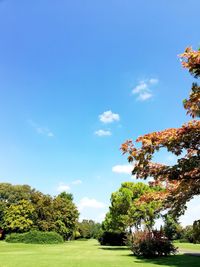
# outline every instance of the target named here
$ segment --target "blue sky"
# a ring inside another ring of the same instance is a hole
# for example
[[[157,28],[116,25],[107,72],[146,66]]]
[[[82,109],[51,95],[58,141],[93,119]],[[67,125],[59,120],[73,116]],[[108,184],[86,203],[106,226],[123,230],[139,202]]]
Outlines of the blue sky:
[[[182,101],[188,94],[193,79],[181,66],[177,55],[184,51],[185,47],[191,45],[195,48],[200,47],[199,22],[200,1],[196,0],[186,1],[133,0],[97,1],[87,0],[83,1],[45,0],[41,1],[11,0],[1,0],[0,5],[0,110],[0,182],[28,184],[46,193],[57,195],[61,189],[72,192],[83,217],[101,220],[109,205],[110,193],[118,189],[122,181],[131,181],[126,160],[119,150],[121,143],[127,139],[136,137],[145,133],[170,127],[177,127],[189,120],[182,106]],[[199,198],[193,201],[191,211],[181,220],[185,225],[195,218],[194,208],[199,206]],[[156,158],[162,162],[172,164],[175,159],[164,151]]]

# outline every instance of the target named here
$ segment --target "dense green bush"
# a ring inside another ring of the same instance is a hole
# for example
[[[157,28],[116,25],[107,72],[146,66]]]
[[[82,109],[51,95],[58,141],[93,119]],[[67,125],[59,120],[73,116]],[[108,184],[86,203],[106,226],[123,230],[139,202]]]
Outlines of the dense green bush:
[[[6,236],[6,241],[10,243],[24,243],[41,244],[53,244],[62,243],[64,242],[62,236],[61,237],[58,233],[52,232],[47,232],[35,231],[31,231],[29,232],[20,234],[18,233],[11,233],[11,234]]]
[[[126,245],[126,233],[122,232],[121,233],[115,232],[103,232],[101,236],[98,238],[98,242],[99,241],[101,245],[120,246]]]
[[[177,250],[174,246],[170,240],[163,236],[162,232],[156,231],[149,232],[147,231],[138,231],[132,236],[130,241],[131,249],[132,250],[134,255],[138,256],[142,256],[146,258],[151,258],[170,255],[171,254],[175,254]]]

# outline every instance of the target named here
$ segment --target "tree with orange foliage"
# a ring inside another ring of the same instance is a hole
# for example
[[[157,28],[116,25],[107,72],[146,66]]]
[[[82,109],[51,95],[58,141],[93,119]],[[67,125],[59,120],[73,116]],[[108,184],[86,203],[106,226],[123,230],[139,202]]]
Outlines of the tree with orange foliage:
[[[189,122],[178,128],[171,128],[163,131],[150,133],[136,139],[136,143],[141,143],[140,148],[136,148],[135,144],[130,140],[126,141],[121,148],[123,153],[128,154],[128,162],[134,162],[134,167],[132,173],[134,175],[138,178],[146,179],[149,177],[153,177],[153,182],[149,183],[152,185],[162,185],[165,190],[155,195],[147,195],[140,201],[147,201],[153,198],[165,200],[166,207],[170,207],[172,212],[176,215],[182,214],[186,208],[186,202],[190,200],[194,196],[200,194],[200,121],[197,119]],[[200,50],[194,52],[191,48],[187,48],[184,53],[180,55],[183,67],[187,68],[194,77],[198,79],[200,76]],[[188,114],[194,118],[200,117],[200,87],[197,83],[193,83],[191,92],[188,99],[184,100],[184,107],[187,111]],[[165,148],[170,152],[180,157],[175,165],[171,166],[152,162],[153,154],[163,148]]]

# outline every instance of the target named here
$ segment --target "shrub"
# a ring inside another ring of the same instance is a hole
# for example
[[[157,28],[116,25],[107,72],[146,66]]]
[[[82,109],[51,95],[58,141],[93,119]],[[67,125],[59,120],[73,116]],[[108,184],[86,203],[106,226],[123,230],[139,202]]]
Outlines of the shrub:
[[[121,233],[115,232],[103,232],[99,238],[98,237],[98,241],[99,241],[101,245],[120,246],[126,245],[126,233],[122,232]]]
[[[11,233],[11,234],[6,236],[6,241],[10,243],[24,243],[41,244],[53,244],[62,243],[64,242],[62,236],[61,237],[58,233],[52,232],[47,232],[35,231],[31,231],[29,232],[20,234],[18,233]]]
[[[134,234],[129,242],[130,241],[131,246],[131,250],[132,250],[134,255],[138,256],[142,256],[146,258],[151,258],[170,255],[171,254],[175,254],[177,250],[174,246],[171,241],[170,241],[164,236],[162,232],[156,231],[149,232],[147,231],[139,231],[135,233]]]

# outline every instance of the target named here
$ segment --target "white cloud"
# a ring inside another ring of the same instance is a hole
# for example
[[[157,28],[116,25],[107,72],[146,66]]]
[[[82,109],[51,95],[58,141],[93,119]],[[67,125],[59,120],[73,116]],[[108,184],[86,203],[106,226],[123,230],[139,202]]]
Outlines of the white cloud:
[[[38,124],[31,120],[28,121],[28,122],[31,127],[39,134],[44,135],[48,137],[54,137],[54,136],[53,132],[49,130],[49,128],[41,126],[38,125]]]
[[[146,83],[143,81],[141,81],[132,91],[133,94],[137,94],[142,92],[146,92],[144,91],[148,90],[148,86],[147,83]]]
[[[114,113],[110,110],[103,112],[100,116],[99,114],[99,118],[101,122],[106,123],[111,123],[115,121],[119,121],[120,119],[120,118],[119,114],[115,113]]]
[[[91,199],[87,197],[85,197],[81,199],[79,204],[78,205],[80,211],[84,209],[85,208],[90,208],[101,209],[105,207],[105,204],[101,202],[91,198]]]
[[[151,78],[150,80],[149,78],[149,83],[152,84],[156,84],[160,81],[159,80],[155,78]]]
[[[54,137],[54,134],[52,132],[48,132],[47,136],[48,135],[50,137]]]
[[[73,185],[77,185],[82,184],[82,181],[79,179],[77,180],[72,181],[72,183]]]
[[[111,136],[112,135],[111,131],[107,130],[103,130],[101,129],[96,131],[95,130],[95,135],[100,136],[100,137],[103,136]]]
[[[61,182],[61,184],[60,182],[57,188],[57,191],[60,192],[68,192],[70,190],[70,186],[68,186],[68,185]]]
[[[151,78],[149,79],[144,81],[140,81],[134,88],[133,87],[132,94],[137,95],[137,100],[141,101],[145,101],[151,98],[152,98],[153,94],[151,89],[149,88],[155,85],[159,82],[159,80],[155,78]]]
[[[146,92],[142,92],[144,93],[140,93],[137,99],[141,101],[144,101],[151,98],[153,96],[152,93]]]
[[[133,166],[131,165],[117,165],[112,167],[112,172],[118,173],[122,174],[121,173],[127,174],[131,174],[132,170],[133,170]]]

